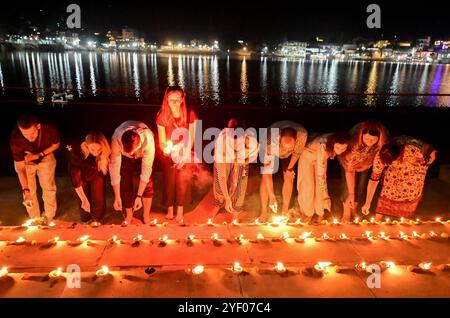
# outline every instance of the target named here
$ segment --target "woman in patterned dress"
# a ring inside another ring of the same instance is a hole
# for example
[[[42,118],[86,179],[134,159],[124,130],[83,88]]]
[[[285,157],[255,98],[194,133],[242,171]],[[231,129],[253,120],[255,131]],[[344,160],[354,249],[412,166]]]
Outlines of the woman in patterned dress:
[[[341,164],[343,175],[343,191],[342,195],[344,214],[343,212],[342,222],[346,222],[350,220],[351,214],[356,215],[358,203],[364,201],[364,195],[370,175],[370,171],[375,157],[378,152],[388,139],[388,131],[382,124],[375,120],[369,120],[358,124],[349,131],[352,139],[346,151],[337,158]]]
[[[371,177],[367,189],[367,193],[366,202],[362,208],[363,214],[368,214],[375,191],[381,178],[382,178],[382,187],[380,196],[377,203],[376,214],[376,220],[380,221],[384,215],[397,217],[412,218],[417,207],[422,197],[426,174],[429,166],[433,163],[436,157],[436,151],[432,146],[421,141],[408,136],[401,136],[394,139],[391,143],[384,145],[375,158]]]
[[[233,220],[237,220],[239,214],[242,210],[244,203],[247,187],[249,168],[249,164],[255,161],[258,154],[259,146],[255,137],[245,132],[246,126],[244,122],[235,119],[231,119],[226,127],[219,135],[216,142],[214,152],[214,173],[213,190],[214,198],[213,203],[214,207],[212,217],[214,218],[222,207],[228,212],[233,213]]]

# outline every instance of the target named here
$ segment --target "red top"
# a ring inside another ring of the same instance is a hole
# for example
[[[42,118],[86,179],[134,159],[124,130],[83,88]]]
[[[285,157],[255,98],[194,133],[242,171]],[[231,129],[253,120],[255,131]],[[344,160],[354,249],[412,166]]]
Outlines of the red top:
[[[23,136],[21,132],[17,126],[13,129],[10,140],[10,146],[13,158],[13,160],[17,162],[24,161],[25,156],[27,151],[33,154],[38,154],[49,147],[60,142],[60,138],[57,130],[53,125],[47,124],[42,123],[40,128],[39,135],[34,143],[30,142]],[[41,160],[35,160],[34,163],[37,163]]]
[[[165,127],[166,137],[166,139],[171,139],[172,134],[175,129],[178,128],[188,128],[189,124],[195,123],[193,122],[198,119],[198,118],[194,111],[192,110],[188,110],[188,116],[186,125],[182,126],[180,126],[179,121],[180,123],[180,118],[173,118],[173,122],[169,123],[163,121],[162,116],[157,116],[156,121],[157,125]],[[172,140],[174,143],[178,141]]]

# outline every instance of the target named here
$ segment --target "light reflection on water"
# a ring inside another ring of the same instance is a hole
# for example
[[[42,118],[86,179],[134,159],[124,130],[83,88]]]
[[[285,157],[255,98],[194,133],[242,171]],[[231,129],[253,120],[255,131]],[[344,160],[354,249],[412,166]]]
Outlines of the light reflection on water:
[[[315,61],[300,59],[257,57],[259,58],[198,55],[158,54],[146,54],[131,52],[96,53],[92,52],[8,52],[0,54],[0,95],[4,98],[32,98],[50,96],[53,91],[70,90],[79,98],[111,98],[159,103],[166,86],[178,84],[186,90],[189,103],[208,106],[247,105],[294,107],[304,105],[347,106],[450,106],[450,96],[409,96],[413,94],[450,94],[450,80],[449,65],[412,64],[388,62],[340,61],[325,60]]]

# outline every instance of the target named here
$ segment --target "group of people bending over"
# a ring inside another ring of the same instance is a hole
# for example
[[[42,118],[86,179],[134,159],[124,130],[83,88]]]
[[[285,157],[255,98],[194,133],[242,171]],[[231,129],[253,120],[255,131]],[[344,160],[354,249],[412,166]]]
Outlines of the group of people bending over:
[[[312,135],[301,125],[292,121],[279,121],[270,126],[268,135],[262,146],[255,135],[248,132],[245,122],[232,118],[216,139],[213,170],[214,216],[222,209],[233,214],[237,220],[244,207],[250,165],[255,163],[260,150],[264,151],[263,159],[259,164],[261,173],[260,196],[261,207],[260,222],[266,221],[270,212],[278,212],[278,204],[275,192],[273,178],[278,170],[283,175],[281,214],[287,216],[291,213],[290,206],[295,180],[298,194],[297,199],[300,213],[311,223],[315,215],[321,222],[325,210],[331,211],[331,203],[327,183],[327,160],[338,158],[344,176],[342,194],[343,212],[342,221],[348,221],[358,213],[369,214],[376,189],[381,180],[382,186],[375,210],[377,221],[385,215],[408,218],[412,217],[422,197],[427,170],[436,158],[436,150],[430,145],[409,136],[390,137],[386,127],[374,120],[368,120],[357,125],[347,132],[335,132],[319,135]],[[110,142],[101,132],[91,132],[78,144],[67,145],[68,167],[73,188],[81,202],[81,218],[83,222],[101,222],[106,212],[106,178],[109,173],[114,195],[113,209],[125,212],[124,225],[132,222],[134,212],[143,208],[143,222],[149,225],[153,194],[152,172],[155,154],[161,157],[163,180],[163,203],[167,210],[166,218],[182,222],[192,176],[192,166],[196,164],[193,148],[197,116],[186,104],[184,91],[179,86],[170,86],[166,91],[161,108],[156,117],[158,143],[155,147],[154,134],[142,121],[124,121],[115,131]],[[54,153],[60,146],[60,138],[56,128],[29,115],[24,115],[19,118],[11,135],[10,144],[15,167],[23,192],[23,201],[30,218],[48,224],[55,216],[57,209],[55,174],[56,161]],[[37,179],[42,189],[45,214],[42,218],[37,196]],[[189,138],[181,140],[176,132],[180,129],[186,131]],[[274,157],[279,164],[279,169],[273,169]],[[134,173],[139,173],[139,183],[135,184]],[[231,151],[232,156],[223,155]]]

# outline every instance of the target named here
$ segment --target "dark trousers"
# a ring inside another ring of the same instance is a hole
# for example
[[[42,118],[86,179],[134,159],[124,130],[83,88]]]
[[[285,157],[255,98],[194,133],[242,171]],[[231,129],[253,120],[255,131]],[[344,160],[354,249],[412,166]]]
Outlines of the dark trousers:
[[[87,222],[91,220],[100,222],[103,218],[105,213],[106,207],[106,198],[105,194],[106,188],[106,177],[102,173],[98,172],[93,177],[90,181],[82,180],[82,188],[90,203],[90,208],[91,212],[88,213],[81,209],[80,214],[82,222]]]
[[[167,207],[174,206],[185,206],[187,202],[187,193],[190,186],[191,170],[189,164],[185,164],[181,169],[174,168],[173,166],[174,164],[170,156],[164,156],[162,159],[162,163],[164,183],[163,205]]]
[[[123,207],[127,209],[133,208],[134,203],[136,198],[137,192],[134,185],[134,173],[137,172],[140,174],[141,170],[141,166],[142,158],[133,159],[128,157],[122,156],[120,173],[121,177],[120,185],[120,189]],[[153,183],[151,177],[150,180],[147,184],[142,197],[149,198],[153,198]]]

